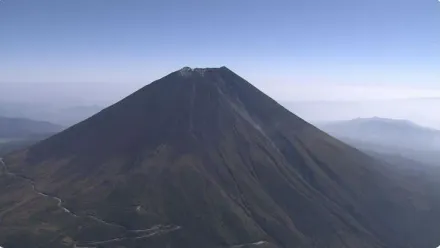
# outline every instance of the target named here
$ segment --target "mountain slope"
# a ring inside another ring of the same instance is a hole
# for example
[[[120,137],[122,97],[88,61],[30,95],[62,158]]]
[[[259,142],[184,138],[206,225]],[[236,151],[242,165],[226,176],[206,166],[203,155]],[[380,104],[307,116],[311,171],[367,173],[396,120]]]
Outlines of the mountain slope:
[[[419,181],[412,181],[411,172],[394,169],[334,139],[295,116],[227,68],[197,69],[183,68],[145,87],[87,120],[24,151],[12,154],[4,158],[3,174],[0,179],[0,243],[8,247],[20,247],[35,244],[45,247],[99,246],[106,247],[209,247],[342,247],[373,248],[396,247],[433,247],[440,242],[439,224],[435,221],[440,215],[438,186],[426,177]],[[435,176],[434,171],[425,177]]]

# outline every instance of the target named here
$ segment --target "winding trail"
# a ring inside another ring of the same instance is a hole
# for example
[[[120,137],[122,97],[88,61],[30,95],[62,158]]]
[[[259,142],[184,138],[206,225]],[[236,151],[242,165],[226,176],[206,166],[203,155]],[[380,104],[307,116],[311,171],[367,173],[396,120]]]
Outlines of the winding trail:
[[[49,198],[57,202],[57,206],[63,210],[63,212],[67,213],[76,218],[78,217],[78,216],[68,209],[63,206],[63,202],[60,198],[53,196],[47,194],[42,192],[37,189],[34,181],[24,176],[18,175],[9,171],[3,159],[4,158],[0,158],[0,164],[3,168],[5,174],[23,180],[27,182],[31,185],[32,190],[37,194],[44,197]]]
[[[107,240],[100,241],[86,242],[82,244],[76,246],[76,248],[95,246],[108,244],[112,243],[125,241],[130,240],[139,240],[151,238],[151,237],[156,236],[164,235],[181,229],[181,227],[179,226],[169,225],[165,226],[159,225],[152,228],[144,230],[133,230],[128,232],[143,233],[147,233],[136,237],[128,237],[118,238]]]
[[[89,215],[84,217],[86,217],[91,219],[104,225],[116,227],[122,229],[127,233],[131,233],[138,236],[130,237],[126,237],[116,238],[108,240],[99,241],[85,242],[80,245],[75,244],[75,248],[87,247],[106,244],[128,240],[137,240],[146,239],[154,236],[161,235],[176,231],[182,228],[180,226],[172,225],[157,225],[148,229],[130,230],[123,226],[115,223],[108,222],[95,216]],[[70,215],[75,218],[80,217],[72,211],[64,207],[63,201],[61,198],[44,193],[38,190],[35,183],[32,179],[10,172],[6,164],[2,158],[0,158],[0,165],[3,169],[3,171],[6,175],[20,179],[25,181],[29,183],[34,193],[39,195],[53,200],[57,202],[57,206],[66,213]]]
[[[264,245],[269,243],[265,241],[258,241],[258,242],[246,244],[237,245],[230,247],[233,248],[239,248],[249,246],[259,246]]]
[[[10,172],[6,164],[3,159],[4,158],[0,158],[0,166],[4,168],[3,169],[5,174],[23,180],[27,182],[31,185],[32,190],[37,194],[44,197],[51,199],[57,202],[57,206],[66,213],[71,215],[73,217],[78,218],[78,215],[73,212],[73,211],[69,209],[64,206],[64,202],[61,198],[44,193],[38,190],[35,183],[32,179]],[[124,229],[124,230],[128,231],[126,227],[113,223],[108,222],[95,216],[88,215],[90,216],[86,216],[86,217],[91,219],[102,224],[109,226],[113,226]]]

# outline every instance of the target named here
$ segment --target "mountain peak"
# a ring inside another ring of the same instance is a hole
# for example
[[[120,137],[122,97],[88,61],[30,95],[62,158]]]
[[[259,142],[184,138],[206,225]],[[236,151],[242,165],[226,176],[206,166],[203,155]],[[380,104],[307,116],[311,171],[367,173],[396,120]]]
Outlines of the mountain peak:
[[[178,71],[182,76],[187,77],[195,75],[205,76],[206,73],[219,72],[226,70],[224,69],[228,70],[227,67],[224,66],[215,68],[216,67],[210,68],[192,68],[187,66],[185,67],[184,67]]]

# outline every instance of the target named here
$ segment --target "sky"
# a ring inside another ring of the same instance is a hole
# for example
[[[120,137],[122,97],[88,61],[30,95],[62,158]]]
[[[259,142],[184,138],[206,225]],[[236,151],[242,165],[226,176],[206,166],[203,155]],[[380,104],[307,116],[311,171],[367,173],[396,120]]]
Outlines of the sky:
[[[225,65],[279,101],[336,101],[373,100],[440,97],[440,2],[436,0],[281,0],[268,1],[258,0],[224,0],[220,1],[202,0],[0,0],[0,90],[3,101],[53,101],[61,103],[94,104],[104,104],[112,102],[161,77],[184,66],[197,67],[215,67]]]

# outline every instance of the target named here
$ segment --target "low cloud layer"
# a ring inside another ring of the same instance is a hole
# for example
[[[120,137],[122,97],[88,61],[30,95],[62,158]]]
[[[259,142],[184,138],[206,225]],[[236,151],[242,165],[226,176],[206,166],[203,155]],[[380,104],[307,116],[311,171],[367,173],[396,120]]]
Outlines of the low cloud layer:
[[[436,111],[440,106],[440,98],[412,98],[414,99],[374,100],[352,101],[302,101],[282,102],[286,107],[296,114],[310,122],[345,120],[361,117],[365,118],[374,117],[380,117],[396,119],[403,119],[410,120],[418,124],[434,128],[440,129],[440,117]]]

